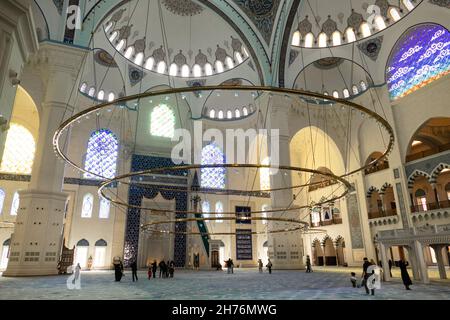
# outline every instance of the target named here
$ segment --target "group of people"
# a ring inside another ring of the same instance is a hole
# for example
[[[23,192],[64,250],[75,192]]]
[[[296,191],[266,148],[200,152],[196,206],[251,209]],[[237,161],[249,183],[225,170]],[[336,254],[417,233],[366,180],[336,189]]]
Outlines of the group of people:
[[[148,268],[148,277],[149,281],[152,277],[156,279],[156,275],[159,267],[159,278],[172,278],[174,277],[175,265],[174,261],[170,261],[164,262],[166,261],[162,260],[158,263],[155,259],[154,262],[149,265]]]
[[[362,281],[361,286],[364,286],[367,294],[375,295],[375,281],[377,281],[377,274],[374,278],[370,276],[375,275],[375,268],[370,268],[371,266],[375,266],[377,265],[372,258],[369,262],[368,258],[364,258],[363,266]],[[401,273],[401,277],[406,290],[411,290],[410,286],[412,285],[412,281],[407,270],[409,263],[402,258],[398,263]],[[351,274],[351,282],[354,287],[358,287],[357,282],[356,275],[353,271]],[[390,276],[392,277],[391,269],[393,264],[391,260],[389,260],[389,268]],[[371,285],[368,284],[371,283]]]
[[[155,259],[154,262],[148,266],[148,279],[156,278],[157,270],[159,266],[159,278],[174,278],[175,265],[174,261],[167,261],[167,263],[163,260],[158,263]],[[124,273],[124,266],[122,261],[120,258],[116,258],[113,263],[115,272],[115,281],[120,282],[122,278],[125,274]],[[130,262],[130,266],[132,273],[132,282],[138,281],[138,275],[137,273],[138,269],[137,262],[138,261],[134,260]]]
[[[273,265],[270,259],[268,259],[268,263],[267,263],[266,267],[269,272],[270,275],[272,272],[272,267]],[[258,265],[259,273],[263,273],[263,263],[261,259],[258,259]]]

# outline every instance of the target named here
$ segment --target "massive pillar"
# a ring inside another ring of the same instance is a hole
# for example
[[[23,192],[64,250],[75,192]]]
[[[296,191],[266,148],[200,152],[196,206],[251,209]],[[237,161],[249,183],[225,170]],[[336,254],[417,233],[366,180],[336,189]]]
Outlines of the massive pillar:
[[[445,266],[445,262],[443,252],[444,247],[445,249],[448,248],[444,245],[434,245],[436,246],[432,246],[436,254],[436,259],[437,261],[440,278],[441,279],[447,279],[446,269]]]
[[[293,227],[291,223],[272,222],[268,222],[268,234],[269,256],[272,260],[274,269],[303,269],[303,246],[301,234],[298,232],[292,232],[271,234],[270,231]],[[280,165],[290,166],[290,143],[289,122],[290,100],[282,96],[274,95],[268,100],[270,119],[268,128],[274,130],[278,130],[278,132],[269,132],[270,137],[269,142],[271,153],[278,152]],[[285,208],[293,206],[293,190],[282,190],[271,192],[272,209]],[[276,174],[271,175],[271,188],[282,188],[291,186],[291,176],[292,172],[279,170]],[[299,211],[272,212],[271,217],[299,219]],[[270,153],[271,163],[273,165],[274,156]],[[274,148],[274,143],[279,143],[278,148]]]
[[[29,190],[20,192],[20,203],[14,232],[11,239],[10,256],[8,267],[3,276],[23,276],[50,275],[58,273],[57,266],[61,252],[67,195],[61,192],[63,183],[64,165],[54,154],[52,143],[53,136],[60,123],[71,115],[73,111],[71,96],[84,55],[84,51],[71,47],[52,44],[46,44],[41,47],[38,57],[34,66],[42,77],[45,84],[45,93],[40,118],[39,137]]]
[[[31,12],[31,8],[32,0],[2,0],[0,3],[0,107],[0,159],[2,158],[8,125],[11,118],[17,86],[20,82],[23,65],[28,60],[29,56],[37,51],[38,47],[38,42],[34,30],[34,25]]]
[[[384,281],[391,281],[389,264],[387,254],[387,249],[385,244],[381,243],[378,244],[379,248],[380,258],[383,270]]]
[[[424,284],[428,284],[429,283],[428,270],[424,255],[422,242],[415,240],[414,242],[414,246],[415,256],[421,279],[421,280]]]

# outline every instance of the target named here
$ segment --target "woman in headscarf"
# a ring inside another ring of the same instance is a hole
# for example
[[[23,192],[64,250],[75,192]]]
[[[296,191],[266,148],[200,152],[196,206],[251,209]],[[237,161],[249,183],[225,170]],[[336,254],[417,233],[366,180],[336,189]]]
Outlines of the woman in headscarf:
[[[401,277],[406,289],[407,290],[411,290],[409,286],[412,285],[412,281],[409,275],[407,270],[407,266],[410,264],[402,258],[399,262],[399,267],[401,271]]]

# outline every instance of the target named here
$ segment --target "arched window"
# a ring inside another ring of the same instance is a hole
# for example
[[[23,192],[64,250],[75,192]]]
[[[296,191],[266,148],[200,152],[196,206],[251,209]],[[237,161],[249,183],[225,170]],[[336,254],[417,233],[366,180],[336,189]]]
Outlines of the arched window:
[[[17,216],[19,207],[20,199],[18,192],[15,192],[13,196],[13,199],[11,207],[10,215],[13,216]]]
[[[215,109],[211,109],[209,115],[210,118],[213,119],[215,118]]]
[[[352,88],[353,95],[355,95],[359,94],[359,90],[357,86],[355,85],[353,85]]]
[[[107,200],[102,198],[100,201],[99,218],[102,219],[107,219],[109,218],[110,210],[110,202]]]
[[[184,77],[189,77],[190,74],[190,70],[189,66],[185,64],[185,65],[182,66],[181,71],[181,76]]]
[[[203,217],[205,218],[209,218],[210,216],[209,212],[211,211],[210,208],[210,203],[207,201],[203,201],[202,204],[202,209]]]
[[[144,57],[144,54],[141,52],[137,54],[134,61],[136,65],[142,66],[143,61]]]
[[[225,189],[225,174],[226,172],[225,168],[201,168],[201,186],[204,188],[221,189]],[[202,148],[201,161],[201,165],[224,164],[225,162],[225,158],[223,153],[217,145],[212,143]]]
[[[362,91],[366,91],[367,89],[367,85],[363,80],[362,82],[361,80],[360,85]]]
[[[129,47],[128,47],[124,55],[126,57],[124,58],[130,59],[134,52],[134,48],[135,47],[131,46]]]
[[[338,97],[339,99],[339,92],[337,91],[333,91],[333,97],[337,99]]]
[[[105,94],[104,90],[101,90],[99,91],[97,96],[98,100],[104,100]]]
[[[123,38],[122,41],[121,39],[117,45],[116,44],[116,49],[117,51],[121,51],[123,48],[125,44],[125,40]]]
[[[33,135],[24,127],[20,125],[12,123],[7,133],[4,151],[0,168],[1,172],[17,174],[31,174],[34,160],[36,147]]]
[[[248,111],[247,107],[244,107],[243,110],[243,116],[248,116]]]
[[[327,46],[327,41],[328,39],[326,34],[322,32],[322,33],[319,34],[318,39],[318,44],[320,48],[323,48]]]
[[[401,98],[450,73],[450,57],[448,44],[450,41],[450,32],[446,29],[439,25],[433,24],[421,24],[408,30],[400,39],[391,54],[386,73],[386,77],[391,100],[395,100]]]
[[[305,36],[305,40],[304,45],[306,48],[311,48],[313,44],[314,40],[314,36],[311,32],[309,33]]]
[[[383,17],[381,15],[377,15],[374,20],[375,23],[377,27],[378,31],[384,30],[386,28],[386,24]]]
[[[351,43],[355,41],[356,41],[356,36],[353,28],[351,27],[350,27],[346,29],[345,34],[347,39],[347,43]]]
[[[235,116],[236,118],[240,118],[241,116],[240,110],[238,109],[236,109],[235,112]]]
[[[193,76],[196,77],[201,77],[201,67],[197,64],[196,63],[193,67]]]
[[[173,63],[170,66],[169,71],[169,75],[172,76],[176,76],[178,72],[178,68],[177,64]]]
[[[92,179],[100,179],[105,178],[109,179],[114,177],[116,173],[118,150],[118,141],[113,132],[107,129],[101,129],[92,133],[88,143],[85,164],[85,170],[86,170],[92,173],[85,173],[83,178]]]
[[[232,111],[230,110],[228,110],[227,113],[227,119],[232,119],[233,117]]]
[[[290,43],[294,46],[298,46],[300,45],[301,35],[299,31],[295,31],[293,35],[292,42]]]
[[[166,70],[166,63],[164,61],[160,61],[157,66],[157,72],[161,74],[163,74]]]
[[[90,97],[94,97],[95,95],[96,90],[95,87],[91,87],[89,90],[88,94]]]
[[[0,189],[0,215],[2,214],[4,203],[5,198],[6,194],[4,190],[2,189]]]
[[[388,11],[390,16],[395,22],[401,19],[400,13],[399,12],[397,8],[393,7],[391,7]]]
[[[228,69],[230,69],[234,68],[234,62],[232,58],[231,57],[227,57],[225,61],[226,64]]]
[[[414,9],[414,5],[412,4],[411,0],[402,0],[404,6],[406,7],[408,11],[412,11]]]
[[[345,98],[349,98],[350,96],[349,90],[348,89],[344,89],[343,92],[344,99]]]
[[[119,33],[117,32],[119,31],[114,31],[116,32],[113,32],[109,39],[110,42],[113,42],[117,37]]]
[[[112,92],[110,92],[108,96],[108,102],[111,102],[115,100],[115,94]]]
[[[206,63],[204,67],[205,69],[205,75],[207,76],[211,76],[213,73],[213,69],[210,63]]]
[[[363,22],[360,26],[360,31],[362,34],[364,38],[369,37],[371,35],[371,31],[370,26],[367,22]]]
[[[225,118],[224,117],[224,115],[223,110],[219,110],[218,114],[218,118],[221,119]]]
[[[235,54],[234,55],[236,60],[239,64],[243,62],[243,58],[241,53],[239,52],[235,52]]]
[[[85,83],[83,83],[80,88],[80,90],[82,93],[86,93],[85,92],[87,88],[87,84]]]
[[[271,185],[270,182],[270,169],[268,168],[261,168],[260,171],[260,186],[261,190],[269,190]],[[270,164],[270,160],[267,156],[261,163],[263,165],[268,165]]]
[[[155,61],[153,57],[149,57],[146,61],[145,65],[145,69],[150,70],[152,70],[154,66]]]
[[[332,34],[332,39],[334,47],[335,46],[337,46],[341,45],[342,41],[342,37],[341,33],[337,30]]]
[[[424,190],[420,189],[419,189],[415,192],[416,202],[417,200],[417,205],[420,207],[421,211],[426,211],[428,210],[427,206],[427,202],[426,193]]]
[[[171,108],[164,104],[161,105],[157,106],[152,110],[151,116],[151,123],[150,128],[152,137],[153,136],[167,138],[171,138],[174,136],[175,128],[175,117],[174,113]]]
[[[83,198],[81,212],[81,217],[84,218],[91,218],[93,209],[94,197],[92,194],[88,193]]]
[[[224,67],[222,62],[218,60],[218,62],[217,60],[215,64],[216,72],[218,73],[222,73],[224,71]]]
[[[218,220],[215,221],[218,223],[222,223],[223,221],[223,220],[218,218],[223,218],[223,206],[222,202],[218,201],[215,205],[215,213],[217,214],[216,216],[218,219]]]

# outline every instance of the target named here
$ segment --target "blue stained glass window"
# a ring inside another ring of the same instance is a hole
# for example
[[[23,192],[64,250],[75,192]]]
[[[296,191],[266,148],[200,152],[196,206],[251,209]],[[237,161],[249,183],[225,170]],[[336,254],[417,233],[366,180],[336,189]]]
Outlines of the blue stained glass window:
[[[0,189],[0,214],[2,214],[3,207],[5,198],[5,194],[6,195],[4,190],[2,189]]]
[[[205,188],[220,189],[225,189],[225,180],[226,168],[201,168],[201,187]],[[219,147],[216,144],[212,143],[202,148],[201,163],[202,165],[223,164],[225,163],[225,158],[223,153]]]
[[[93,132],[88,142],[85,164],[85,170],[109,179],[114,177],[116,173],[118,150],[118,141],[113,132],[107,129],[101,129]],[[85,173],[83,177],[91,179],[101,179],[101,178],[89,173]]]
[[[394,100],[405,96],[442,77],[450,72],[450,35],[449,31],[439,25],[431,24],[423,24],[412,28],[401,38],[392,53],[388,64],[387,75],[387,83],[391,99]]]

